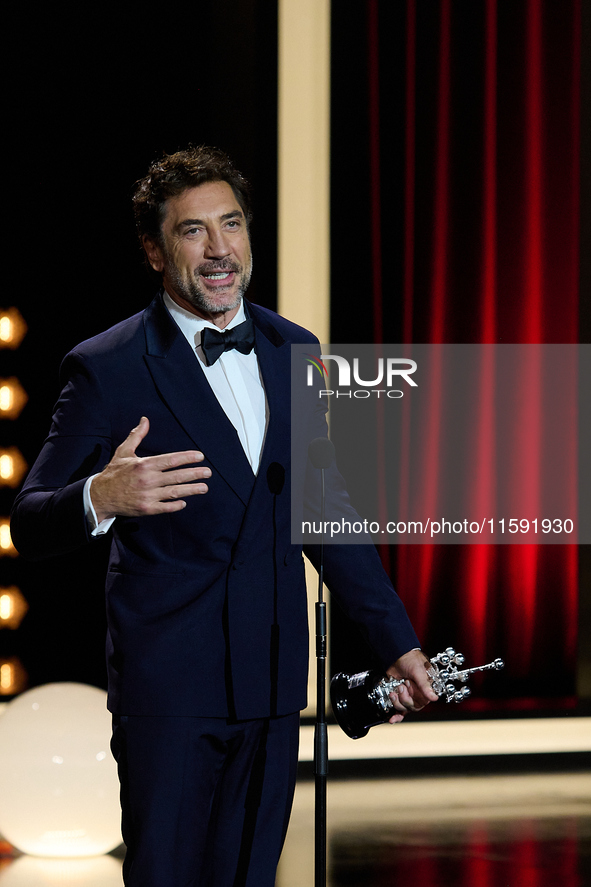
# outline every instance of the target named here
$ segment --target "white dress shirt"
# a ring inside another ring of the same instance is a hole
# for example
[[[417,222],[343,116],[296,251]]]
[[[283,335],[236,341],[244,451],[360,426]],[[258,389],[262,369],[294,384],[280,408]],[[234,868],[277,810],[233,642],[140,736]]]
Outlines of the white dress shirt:
[[[201,346],[201,332],[206,327],[221,331],[211,322],[197,316],[177,305],[166,292],[164,302],[171,315],[185,336],[197,358],[206,378],[223,410],[236,430],[244,451],[255,475],[258,471],[268,420],[268,408],[255,350],[245,355],[234,349],[223,352],[213,366],[207,366]],[[237,313],[225,329],[232,329],[246,320],[243,302]]]

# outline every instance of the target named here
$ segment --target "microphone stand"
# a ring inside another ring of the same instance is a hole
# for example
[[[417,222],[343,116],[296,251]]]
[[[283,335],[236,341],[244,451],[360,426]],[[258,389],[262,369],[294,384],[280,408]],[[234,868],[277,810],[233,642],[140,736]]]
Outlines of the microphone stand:
[[[318,589],[318,599],[315,606],[316,621],[317,698],[314,743],[315,799],[315,887],[326,887],[327,825],[327,786],[328,764],[328,741],[326,717],[326,671],[327,637],[326,604],[323,598],[325,496],[325,468],[321,467],[321,521],[322,527],[320,549],[320,559]]]
[[[315,609],[316,615],[317,702],[314,741],[315,805],[315,887],[326,887],[327,837],[327,803],[328,741],[326,717],[326,677],[327,631],[326,604],[323,598],[324,550],[325,538],[324,529],[326,504],[325,481],[325,471],[333,462],[335,453],[333,443],[327,438],[316,438],[309,444],[309,457],[313,466],[321,471],[321,499],[320,503],[321,525],[320,557],[318,587],[318,598]]]

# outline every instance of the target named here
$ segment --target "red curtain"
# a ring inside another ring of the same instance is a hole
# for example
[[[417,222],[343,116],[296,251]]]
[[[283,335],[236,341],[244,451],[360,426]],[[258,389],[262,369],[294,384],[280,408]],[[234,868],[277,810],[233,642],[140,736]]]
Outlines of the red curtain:
[[[403,219],[399,290],[402,297],[401,331],[404,342],[451,343],[578,343],[578,315],[580,0],[516,0],[508,5],[492,0],[470,5],[459,0],[420,3],[405,0],[403,17],[397,23],[404,27],[404,87],[399,109],[404,174],[398,186]],[[577,632],[577,546],[541,545],[403,546],[382,552],[424,644],[431,649],[451,642],[476,664],[502,654],[508,664],[502,680],[495,683],[506,696],[567,696],[574,692]],[[384,207],[384,170],[389,168],[391,143],[383,134],[391,125],[391,91],[388,87],[387,3],[367,0],[369,176],[374,342],[393,341],[388,323],[386,277],[392,258],[385,235],[391,206]],[[532,434],[532,465],[541,460],[541,435],[534,434],[542,405],[542,379],[528,379],[529,406],[522,423]],[[473,418],[483,466],[482,487],[496,483],[485,466],[495,416],[485,409]],[[492,376],[484,365],[480,382],[483,404],[490,403]],[[434,410],[432,433],[437,440],[437,414]]]

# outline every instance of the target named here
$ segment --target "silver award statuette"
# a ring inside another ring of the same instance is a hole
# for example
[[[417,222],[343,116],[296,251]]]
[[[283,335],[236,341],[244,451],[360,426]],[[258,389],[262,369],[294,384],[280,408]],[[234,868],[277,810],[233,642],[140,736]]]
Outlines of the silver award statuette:
[[[375,670],[370,670],[354,675],[339,673],[332,678],[330,690],[332,708],[338,724],[349,737],[356,739],[365,736],[371,727],[388,721],[397,712],[389,695],[406,681],[386,676]],[[445,697],[446,702],[460,702],[469,696],[471,691],[465,684],[472,673],[503,669],[504,661],[498,658],[486,665],[465,669],[460,669],[466,658],[449,646],[443,653],[439,653],[430,659],[431,666],[427,672],[431,679],[433,689],[440,698]],[[464,685],[458,688],[457,684]]]

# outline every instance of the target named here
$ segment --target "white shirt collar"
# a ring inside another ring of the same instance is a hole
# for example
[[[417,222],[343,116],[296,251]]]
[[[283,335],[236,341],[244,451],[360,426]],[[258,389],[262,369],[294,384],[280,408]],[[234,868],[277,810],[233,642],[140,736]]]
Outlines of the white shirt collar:
[[[178,305],[170,296],[165,290],[162,297],[169,312],[181,330],[188,341],[194,348],[198,349],[198,355],[203,363],[203,357],[200,346],[201,342],[201,331],[206,327],[221,331],[218,327],[210,321],[204,318],[199,317]],[[224,329],[228,330],[247,320],[243,301],[241,301],[239,308],[236,314]]]

